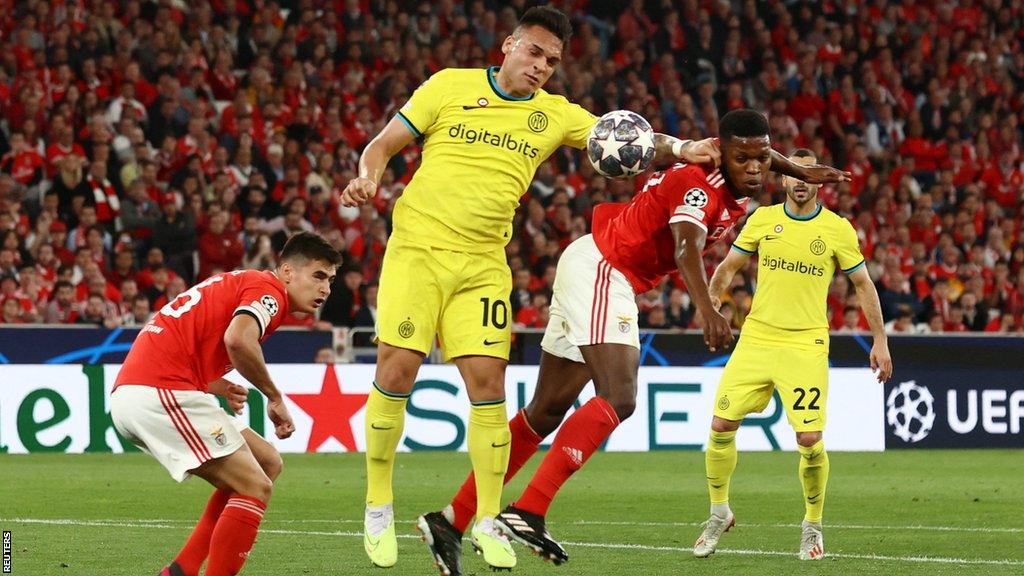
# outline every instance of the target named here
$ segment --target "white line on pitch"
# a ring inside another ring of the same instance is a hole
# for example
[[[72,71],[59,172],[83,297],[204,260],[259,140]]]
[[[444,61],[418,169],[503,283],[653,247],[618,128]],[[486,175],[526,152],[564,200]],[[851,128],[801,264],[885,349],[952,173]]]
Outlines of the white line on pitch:
[[[880,561],[951,564],[1024,566],[1024,560],[1004,559],[977,559],[922,556],[891,556],[868,554],[829,552],[827,556],[842,559],[862,559]],[[143,528],[182,528],[185,527],[145,522],[89,521],[63,519],[0,518],[0,522],[28,524]],[[568,542],[564,545],[603,549],[618,549],[691,553],[693,548],[665,546],[651,546],[635,544],[589,542]],[[263,529],[260,533],[285,535],[363,537],[362,532]],[[793,552],[753,549],[720,549],[715,553],[755,556],[793,556]],[[419,535],[401,534],[397,538],[408,539],[418,539]]]
[[[1024,533],[1024,528],[997,528],[914,525],[895,526],[889,525],[863,525],[825,524],[826,529],[869,530],[912,530],[956,532],[1005,533]],[[576,520],[569,523],[580,525],[638,526],[687,526],[700,527],[703,523],[687,522],[640,522]],[[801,528],[802,524],[768,524],[745,523],[737,525],[743,527],[766,528]]]
[[[1005,533],[1009,534],[1024,533],[1024,528],[1000,527],[973,527],[914,525],[882,525],[826,524],[826,528],[833,530],[903,530],[978,533]],[[89,520],[39,519],[25,519],[26,523],[70,524],[80,522],[90,522],[97,526],[108,524],[119,526],[125,523],[141,524],[159,524],[161,528],[173,527],[177,524],[192,526],[195,521],[183,519],[95,519]],[[664,527],[700,527],[703,523],[693,522],[646,522],[583,520],[552,521],[551,525],[610,526]],[[349,519],[283,519],[265,518],[263,524],[361,524],[363,520]],[[739,527],[789,529],[802,527],[802,524],[783,524],[741,523]],[[0,521],[17,521],[22,519],[0,519]],[[413,523],[416,519],[408,519],[407,523]]]

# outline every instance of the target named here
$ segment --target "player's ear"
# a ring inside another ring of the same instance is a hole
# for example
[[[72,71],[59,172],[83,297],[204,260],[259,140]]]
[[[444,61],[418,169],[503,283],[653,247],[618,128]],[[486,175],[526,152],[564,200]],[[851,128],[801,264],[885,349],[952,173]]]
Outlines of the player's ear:
[[[507,55],[511,52],[513,47],[515,43],[515,38],[513,35],[509,35],[504,39],[501,50],[503,54]]]

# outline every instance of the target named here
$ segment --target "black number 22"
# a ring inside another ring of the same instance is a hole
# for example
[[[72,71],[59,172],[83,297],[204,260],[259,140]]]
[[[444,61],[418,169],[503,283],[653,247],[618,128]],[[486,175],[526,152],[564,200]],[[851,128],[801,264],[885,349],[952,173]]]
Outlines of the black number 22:
[[[793,410],[805,410],[809,409],[814,410],[819,410],[820,408],[817,403],[820,397],[820,389],[816,387],[812,387],[806,391],[802,388],[794,388],[795,392],[799,395],[793,406]],[[813,394],[813,397],[807,405],[801,405],[808,394]]]

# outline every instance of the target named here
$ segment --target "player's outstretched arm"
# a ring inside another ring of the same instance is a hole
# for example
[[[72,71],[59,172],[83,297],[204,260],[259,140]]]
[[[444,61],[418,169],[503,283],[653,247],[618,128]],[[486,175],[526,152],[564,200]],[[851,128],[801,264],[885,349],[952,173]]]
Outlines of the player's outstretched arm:
[[[720,348],[726,348],[731,344],[733,337],[730,324],[718,311],[710,298],[702,254],[706,239],[706,231],[701,227],[689,222],[674,222],[670,224],[675,242],[675,258],[677,266],[686,284],[687,289],[704,322],[703,333],[705,343],[712,352]]]
[[[653,167],[663,167],[681,160],[694,164],[702,164],[711,163],[717,166],[720,162],[721,152],[714,139],[710,138],[698,141],[688,140],[683,140],[661,133],[656,133],[654,137],[655,151],[655,156],[652,162]]]
[[[738,271],[744,268],[749,260],[750,256],[739,252],[735,250],[730,250],[725,258],[718,266],[715,270],[709,285],[709,294],[712,304],[717,311],[721,305],[721,296],[730,286],[735,275]]]
[[[811,165],[802,165],[794,162],[774,149],[771,152],[771,161],[770,170],[776,173],[792,177],[810,184],[826,184],[850,181],[851,173],[828,166],[815,164]]]
[[[377,187],[390,159],[414,139],[414,135],[398,116],[394,116],[389,122],[365,148],[360,158],[359,165],[359,176],[351,180],[341,194],[341,203],[346,206],[355,206],[363,204],[375,195]]]
[[[233,318],[224,335],[224,342],[232,364],[238,372],[266,396],[268,400],[267,413],[275,427],[275,432],[278,438],[288,438],[294,431],[294,424],[287,408],[283,402],[282,395],[273,382],[267,369],[259,342],[260,328],[256,319],[247,314],[238,314]]]
[[[871,369],[877,372],[876,376],[880,383],[887,381],[890,377],[893,369],[891,357],[889,351],[879,299],[876,289],[865,266],[863,266],[848,275],[854,284],[860,305],[867,318],[873,337],[873,345],[869,355]]]

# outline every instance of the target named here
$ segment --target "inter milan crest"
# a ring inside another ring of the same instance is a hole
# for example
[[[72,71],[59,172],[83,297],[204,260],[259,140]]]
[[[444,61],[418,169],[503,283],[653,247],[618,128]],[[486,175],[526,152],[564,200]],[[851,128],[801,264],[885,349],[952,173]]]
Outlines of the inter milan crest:
[[[684,203],[689,206],[699,208],[706,206],[708,199],[707,193],[702,188],[692,188],[684,194]]]
[[[530,130],[536,133],[541,133],[548,127],[548,118],[542,111],[535,111],[528,117],[528,126]]]
[[[810,251],[815,255],[819,256],[825,253],[826,249],[826,243],[821,239],[819,238],[811,242],[810,247]]]
[[[415,332],[415,325],[408,319],[400,324],[398,330],[400,336],[407,339],[411,337]]]

